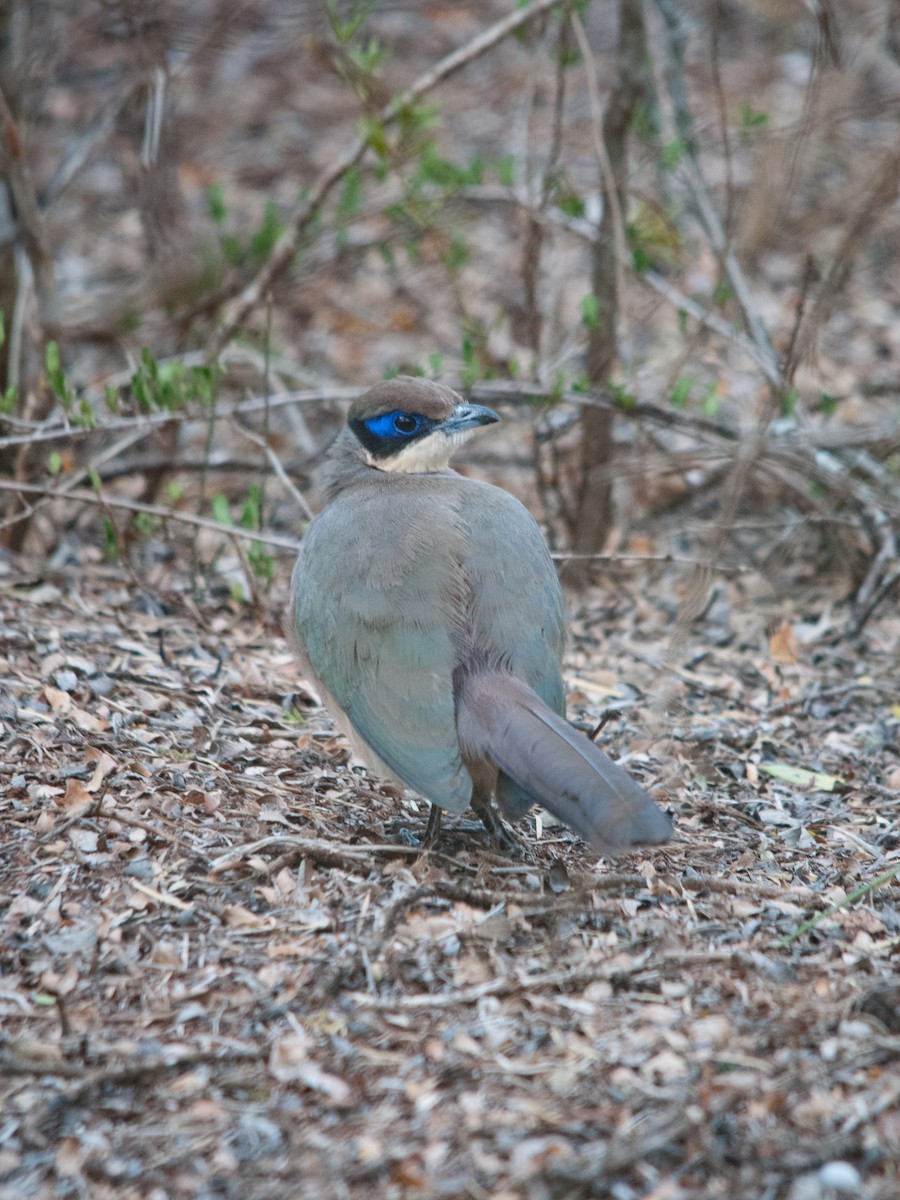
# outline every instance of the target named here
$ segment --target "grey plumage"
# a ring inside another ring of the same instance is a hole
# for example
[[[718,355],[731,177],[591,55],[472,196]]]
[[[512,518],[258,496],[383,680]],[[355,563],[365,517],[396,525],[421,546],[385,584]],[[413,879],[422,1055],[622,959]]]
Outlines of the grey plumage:
[[[376,386],[357,401],[328,457],[324,508],[306,532],[293,577],[290,627],[303,671],[367,765],[407,786],[441,808],[460,813],[470,804],[486,818],[491,794],[511,820],[538,802],[601,849],[667,840],[672,825],[634,780],[566,722],[561,662],[564,639],[563,603],[556,572],[539,527],[525,508],[506,491],[459,475],[446,467],[453,448],[476,427],[499,419],[488,410],[467,405],[445,386],[403,377]]]

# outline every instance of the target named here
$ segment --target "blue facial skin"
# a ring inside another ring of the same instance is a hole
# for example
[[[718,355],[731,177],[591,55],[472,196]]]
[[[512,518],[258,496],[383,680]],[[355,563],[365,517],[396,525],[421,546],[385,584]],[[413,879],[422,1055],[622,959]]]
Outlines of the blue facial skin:
[[[364,420],[351,422],[351,426],[359,441],[377,458],[389,457],[413,441],[430,433],[439,423],[419,414],[404,412],[399,409]]]
[[[375,459],[385,459],[397,453],[406,446],[429,435],[436,429],[440,429],[449,436],[499,421],[499,417],[494,411],[482,406],[462,402],[443,419],[434,419],[419,413],[395,410],[365,419],[357,419],[350,422],[350,427],[358,439]]]
[[[419,415],[396,410],[370,419],[365,422],[366,428],[375,436],[381,439],[400,440],[409,440],[422,430],[423,426],[433,424],[424,417]]]

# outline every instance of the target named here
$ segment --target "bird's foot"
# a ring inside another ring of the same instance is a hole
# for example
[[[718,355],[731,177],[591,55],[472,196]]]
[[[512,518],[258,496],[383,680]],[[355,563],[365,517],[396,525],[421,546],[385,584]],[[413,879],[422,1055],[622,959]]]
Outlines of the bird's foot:
[[[428,819],[424,834],[420,838],[406,826],[401,826],[396,833],[397,841],[406,846],[419,847],[423,850],[432,849],[439,843],[441,832],[441,809],[437,805],[431,804]]]
[[[524,848],[500,818],[489,799],[481,797],[473,796],[472,807],[483,823],[496,849],[502,853],[511,857],[518,858],[524,857]]]

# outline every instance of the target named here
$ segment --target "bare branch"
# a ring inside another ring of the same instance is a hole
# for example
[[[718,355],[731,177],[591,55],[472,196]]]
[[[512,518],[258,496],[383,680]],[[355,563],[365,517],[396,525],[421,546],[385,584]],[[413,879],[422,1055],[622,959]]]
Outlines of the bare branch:
[[[218,533],[224,536],[250,540],[294,553],[299,550],[299,542],[273,534],[269,534],[221,524],[211,519],[170,509],[156,504],[144,504],[106,493],[81,490],[68,491],[43,485],[0,480],[0,491],[23,495],[35,495],[68,502],[89,504],[103,508],[118,508],[137,513],[141,513],[167,521],[173,521]]]
[[[308,195],[294,211],[289,219],[287,228],[254,278],[243,290],[226,312],[223,324],[216,337],[210,355],[213,359],[234,335],[265,296],[272,284],[289,265],[304,235],[332,190],[351,169],[363,159],[369,147],[368,139],[358,137],[320,175]],[[552,8],[559,0],[534,0],[529,4],[492,25],[464,46],[446,56],[418,78],[412,85],[382,108],[377,118],[384,126],[390,126],[412,105],[441,82],[479,57],[536,16]]]

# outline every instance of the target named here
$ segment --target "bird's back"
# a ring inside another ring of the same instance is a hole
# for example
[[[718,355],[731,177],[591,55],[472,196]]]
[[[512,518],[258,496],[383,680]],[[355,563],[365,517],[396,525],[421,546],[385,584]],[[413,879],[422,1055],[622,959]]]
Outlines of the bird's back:
[[[562,599],[554,566],[536,522],[517,500],[502,489],[451,473],[414,475],[361,472],[357,481],[340,491],[308,528],[295,572],[295,632],[313,671],[368,746],[407,785],[442,806],[461,811],[469,802],[472,783],[458,753],[452,677],[458,668],[483,662],[506,669],[533,688],[556,713],[565,711],[561,664],[564,634]]]

